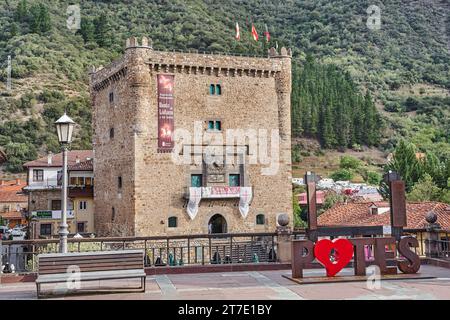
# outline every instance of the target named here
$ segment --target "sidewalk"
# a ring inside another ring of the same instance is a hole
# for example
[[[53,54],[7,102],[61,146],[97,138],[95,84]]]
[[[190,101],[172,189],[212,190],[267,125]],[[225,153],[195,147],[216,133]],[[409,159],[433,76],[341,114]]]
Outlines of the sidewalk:
[[[450,270],[443,268],[427,265],[422,265],[420,274],[437,277],[434,279],[404,280],[381,281],[381,289],[369,289],[365,282],[355,282],[300,285],[282,277],[283,274],[290,275],[291,270],[212,273],[161,275],[147,276],[147,287],[145,293],[122,293],[60,296],[54,299],[118,299],[122,300],[135,299],[143,300],[182,299],[192,300],[197,299],[241,300],[258,299],[266,300],[277,299],[399,299],[450,299]],[[33,282],[26,283],[0,284],[0,299],[36,299],[36,288]],[[323,269],[305,271],[305,276],[317,276],[324,275]],[[83,288],[97,287],[99,282],[83,283]],[[116,284],[113,282],[101,282],[102,286]],[[344,269],[343,273],[352,274],[352,269]],[[127,281],[130,286],[137,285],[132,281]],[[54,287],[50,286],[43,289],[51,291]]]

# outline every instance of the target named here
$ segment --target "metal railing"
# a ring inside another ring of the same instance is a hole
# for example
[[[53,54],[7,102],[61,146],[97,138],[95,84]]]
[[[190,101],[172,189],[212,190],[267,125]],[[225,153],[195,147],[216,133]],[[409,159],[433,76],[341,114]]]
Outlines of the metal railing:
[[[276,233],[228,233],[224,234],[210,234],[145,237],[120,237],[68,239],[68,252],[106,251],[111,250],[144,249],[145,254],[144,266],[149,267],[185,265],[198,265],[232,263],[276,262],[276,252],[277,248]],[[57,253],[59,249],[59,239],[40,239],[34,240],[2,241],[0,247],[2,265],[13,264],[17,273],[35,272],[37,268],[37,255],[43,253]]]

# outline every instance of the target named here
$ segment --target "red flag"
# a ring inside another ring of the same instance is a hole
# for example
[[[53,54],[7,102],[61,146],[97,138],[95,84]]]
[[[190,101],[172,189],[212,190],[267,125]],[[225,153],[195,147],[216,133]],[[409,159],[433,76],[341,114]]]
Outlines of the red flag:
[[[254,40],[257,41],[258,41],[258,34],[254,25],[253,24],[252,22],[252,27],[251,32]]]
[[[264,34],[266,39],[266,42],[270,42],[270,33],[269,33],[267,25],[265,25],[265,30]]]
[[[240,30],[238,22],[236,22],[236,37],[235,35],[236,40],[238,40],[239,42],[240,38]]]

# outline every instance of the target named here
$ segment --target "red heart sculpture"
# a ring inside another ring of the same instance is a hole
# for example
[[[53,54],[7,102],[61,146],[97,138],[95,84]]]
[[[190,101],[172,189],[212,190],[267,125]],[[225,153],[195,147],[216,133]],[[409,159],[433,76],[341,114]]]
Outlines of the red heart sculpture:
[[[332,277],[342,270],[349,262],[353,256],[353,244],[349,240],[345,239],[335,239],[331,241],[327,239],[323,239],[316,242],[314,249],[314,254],[317,260],[325,267],[328,277]],[[334,261],[330,261],[330,255],[333,248],[335,250]]]

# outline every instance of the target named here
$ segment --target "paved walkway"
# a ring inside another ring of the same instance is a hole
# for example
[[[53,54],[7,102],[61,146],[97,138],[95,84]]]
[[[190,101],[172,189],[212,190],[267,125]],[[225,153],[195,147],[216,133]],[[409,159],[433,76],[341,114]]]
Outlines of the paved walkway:
[[[299,285],[281,276],[290,274],[290,270],[276,271],[265,271],[189,274],[183,274],[148,276],[146,293],[120,293],[106,294],[72,295],[64,297],[59,297],[55,299],[118,299],[123,300],[130,299],[149,300],[170,299],[200,299],[237,300],[260,299],[264,300],[279,299],[287,300],[292,299],[450,299],[450,270],[423,264],[421,268],[421,275],[437,277],[433,279],[399,280],[381,281],[381,289],[370,289],[365,282],[355,282]],[[35,283],[30,282],[0,285],[0,299],[36,299]],[[92,287],[118,284],[119,283],[103,282],[83,283],[83,289]],[[305,276],[317,276],[324,275],[324,270],[318,269],[306,271]],[[52,286],[43,289],[61,293],[64,288]],[[127,284],[135,287],[139,282],[129,280]],[[351,274],[353,270],[345,269],[343,273]]]

